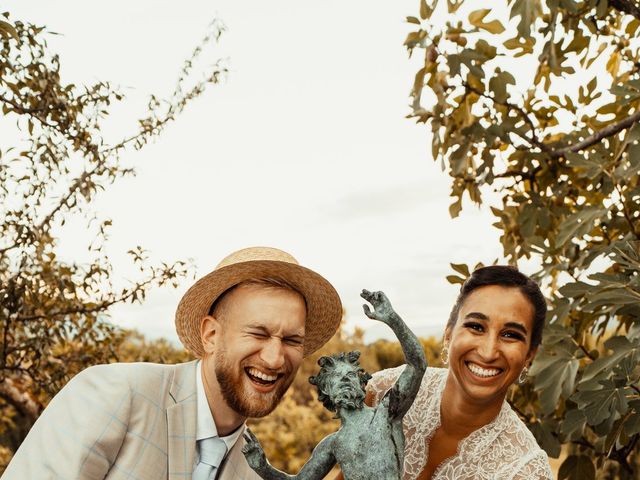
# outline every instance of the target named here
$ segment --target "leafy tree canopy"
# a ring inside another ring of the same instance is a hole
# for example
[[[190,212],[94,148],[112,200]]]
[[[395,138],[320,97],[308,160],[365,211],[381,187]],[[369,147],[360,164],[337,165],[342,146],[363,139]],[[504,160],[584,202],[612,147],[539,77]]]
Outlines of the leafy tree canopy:
[[[451,217],[459,215],[465,195],[476,204],[489,199],[506,257],[514,264],[529,258],[541,268],[536,275],[550,297],[550,310],[544,343],[530,373],[535,379],[513,400],[548,453],[557,457],[563,444],[571,453],[560,469],[561,478],[594,478],[609,470],[624,478],[632,477],[640,433],[640,161],[640,6],[631,0],[506,0],[487,3],[470,0],[420,0],[417,15],[406,18],[414,28],[404,42],[410,53],[421,57],[412,92],[412,117],[429,127],[433,158],[440,161],[451,178]],[[467,266],[459,265],[450,280],[459,283],[469,274]]]
[[[127,344],[131,350],[131,335],[115,328],[108,320],[109,309],[118,303],[142,301],[150,288],[165,284],[174,284],[187,273],[185,262],[151,264],[141,246],[132,248],[128,253],[139,268],[139,276],[121,289],[111,280],[116,275],[104,250],[110,219],[96,219],[90,206],[96,195],[121,177],[135,173],[121,159],[125,152],[141,149],[160,134],[208,85],[218,83],[226,73],[221,62],[205,69],[196,68],[198,57],[224,32],[221,23],[215,20],[179,73],[175,90],[165,99],[151,96],[147,110],[131,135],[109,144],[102,134],[103,123],[114,105],[124,100],[123,94],[107,81],[82,86],[63,82],[61,58],[47,47],[47,29],[21,21],[13,21],[6,12],[0,18],[0,122],[17,126],[15,139],[3,137],[0,152],[0,439],[9,450],[15,449],[48,401],[71,375],[88,366],[119,358],[118,349]],[[88,230],[96,235],[88,246],[92,259],[85,263],[63,261],[57,257],[57,232],[67,218],[76,215],[85,216]],[[163,359],[158,345],[157,359]],[[165,355],[175,355],[165,348]]]

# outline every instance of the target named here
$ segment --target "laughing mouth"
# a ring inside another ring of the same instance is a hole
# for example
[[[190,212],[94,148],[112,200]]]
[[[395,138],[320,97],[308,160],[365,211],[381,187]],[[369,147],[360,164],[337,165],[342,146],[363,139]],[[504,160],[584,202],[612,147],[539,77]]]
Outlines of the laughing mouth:
[[[245,372],[250,379],[254,382],[261,385],[273,385],[283,375],[282,373],[274,375],[267,374],[253,367],[245,367]]]
[[[479,377],[488,378],[496,376],[504,371],[499,368],[485,368],[471,362],[465,362],[468,369],[474,374]]]

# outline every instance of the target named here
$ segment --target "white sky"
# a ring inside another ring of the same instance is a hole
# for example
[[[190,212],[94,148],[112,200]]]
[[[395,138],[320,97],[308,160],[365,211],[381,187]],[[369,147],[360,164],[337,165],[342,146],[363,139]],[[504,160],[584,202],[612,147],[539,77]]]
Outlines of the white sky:
[[[448,262],[490,263],[502,253],[492,215],[469,205],[457,220],[449,219],[449,178],[432,160],[427,128],[403,117],[410,111],[408,96],[416,68],[402,45],[409,28],[404,16],[417,14],[418,0],[185,1],[145,0],[107,2],[35,0],[3,1],[13,20],[24,19],[64,34],[49,40],[50,46],[61,54],[63,80],[78,83],[109,80],[122,86],[130,101],[114,110],[108,132],[132,133],[149,94],[167,95],[173,88],[182,64],[216,15],[229,27],[220,44],[207,54],[207,63],[229,56],[231,72],[223,86],[213,86],[153,143],[142,151],[126,154],[124,159],[136,165],[138,176],[115,183],[94,203],[99,215],[113,218],[109,249],[117,278],[132,275],[124,252],[142,244],[156,261],[193,258],[198,277],[208,273],[227,253],[246,246],[267,245],[283,249],[333,282],[346,307],[348,327],[363,326],[369,340],[393,335],[385,326],[371,323],[361,312],[360,289],[384,289],[408,324],[420,335],[440,335],[458,289],[444,280],[451,272]],[[173,319],[177,302],[192,282],[184,281],[178,289],[155,290],[143,305],[123,306],[114,310],[113,321],[154,337],[163,336],[176,341]],[[72,219],[61,233],[61,254],[67,259],[81,259],[87,244],[85,230]]]

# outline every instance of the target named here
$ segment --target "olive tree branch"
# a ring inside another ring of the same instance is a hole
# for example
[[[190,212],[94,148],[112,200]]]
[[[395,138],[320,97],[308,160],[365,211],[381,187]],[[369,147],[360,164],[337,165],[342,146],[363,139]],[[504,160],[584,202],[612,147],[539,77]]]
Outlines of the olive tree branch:
[[[558,149],[552,150],[549,153],[552,158],[562,157],[568,153],[574,153],[585,149],[599,142],[605,138],[612,136],[630,127],[640,120],[640,110],[639,110],[622,120],[614,124],[609,125],[601,130],[589,136],[583,140],[575,144]]]
[[[640,19],[640,7],[637,3],[630,0],[609,0],[609,5],[615,9],[622,12],[629,14],[639,19]]]

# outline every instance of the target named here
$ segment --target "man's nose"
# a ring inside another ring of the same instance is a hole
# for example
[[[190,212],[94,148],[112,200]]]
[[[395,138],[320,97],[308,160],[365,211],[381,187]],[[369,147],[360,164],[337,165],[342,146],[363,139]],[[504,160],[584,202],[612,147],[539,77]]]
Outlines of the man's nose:
[[[284,350],[281,339],[277,338],[270,338],[263,346],[260,352],[260,358],[268,368],[275,370],[282,368],[285,362]]]

